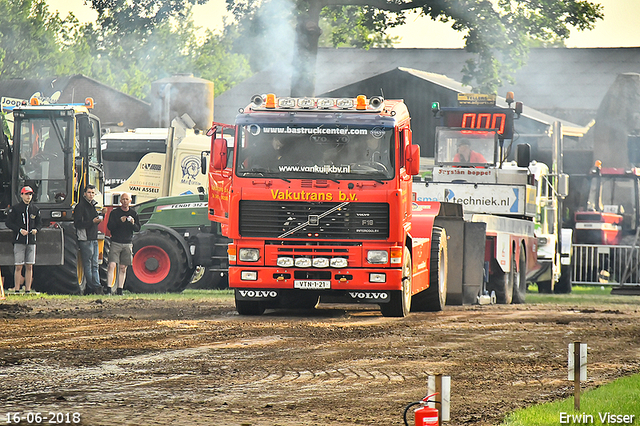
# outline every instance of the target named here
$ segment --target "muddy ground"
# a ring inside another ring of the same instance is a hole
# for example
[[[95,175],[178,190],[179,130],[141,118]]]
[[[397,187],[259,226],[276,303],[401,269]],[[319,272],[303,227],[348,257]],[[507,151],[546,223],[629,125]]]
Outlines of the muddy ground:
[[[585,390],[640,371],[640,296],[625,296],[622,302],[603,305],[542,304],[448,307],[441,313],[414,313],[403,319],[384,318],[373,307],[321,305],[316,311],[269,311],[262,317],[241,317],[235,312],[232,297],[183,300],[147,300],[132,296],[47,299],[31,296],[12,296],[0,303],[0,395],[5,408],[0,421],[8,425],[5,412],[79,413],[82,425],[272,425],[401,425],[404,406],[425,396],[428,374],[451,375],[451,425],[499,425],[507,412],[539,402],[572,396],[572,384],[566,380],[567,344],[574,341],[588,342],[588,380],[584,385]]]

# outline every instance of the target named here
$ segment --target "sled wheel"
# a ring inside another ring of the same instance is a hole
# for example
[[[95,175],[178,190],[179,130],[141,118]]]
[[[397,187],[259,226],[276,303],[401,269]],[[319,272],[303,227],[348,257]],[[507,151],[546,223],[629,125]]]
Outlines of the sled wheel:
[[[561,275],[553,291],[558,294],[568,294],[572,292],[572,274],[573,270],[571,265],[561,265]]]

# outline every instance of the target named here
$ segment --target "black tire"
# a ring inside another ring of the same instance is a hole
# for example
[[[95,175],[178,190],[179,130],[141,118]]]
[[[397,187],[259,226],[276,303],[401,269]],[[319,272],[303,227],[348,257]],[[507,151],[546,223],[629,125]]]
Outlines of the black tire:
[[[487,285],[487,289],[490,293],[494,290],[496,297],[496,303],[501,304],[509,304],[512,302],[513,292],[513,281],[510,277],[510,273],[506,273],[502,271],[496,259],[493,259],[493,265],[492,272],[489,277],[489,281]]]
[[[572,265],[561,265],[561,275],[559,280],[554,289],[554,292],[558,294],[568,294],[572,292],[572,276],[573,270]]]
[[[110,246],[110,238],[105,237],[104,241],[103,254],[103,260],[99,267],[100,282],[103,287],[105,291],[109,290],[108,275],[108,257]],[[114,270],[113,283],[114,287],[117,280],[117,265],[115,272]]]
[[[251,301],[239,300],[237,298],[238,290],[235,290],[236,299],[235,300],[235,304],[237,312],[241,315],[250,316],[258,316],[263,314],[265,310],[265,307],[263,303],[255,301]]]
[[[411,309],[411,305],[412,299],[411,295],[412,279],[412,263],[411,254],[406,246],[403,253],[402,282],[402,290],[391,291],[390,300],[388,303],[380,304],[381,314],[386,317],[404,317],[408,315]]]
[[[538,289],[538,293],[543,294],[551,294],[552,292],[551,280],[546,280],[544,281],[537,282]]]
[[[430,264],[430,287],[413,296],[411,305],[412,311],[439,311],[443,310],[446,303],[447,285],[448,255],[446,231],[441,228],[433,227],[432,236]]]
[[[15,287],[15,283],[14,278],[15,268],[12,266],[2,266],[1,269],[1,273],[3,281],[4,289],[11,289]]]
[[[33,287],[36,291],[52,294],[83,294],[86,284],[84,273],[80,259],[78,249],[77,237],[73,223],[63,222],[60,225],[63,231],[64,241],[64,265],[38,266],[34,268],[34,276]]]
[[[169,235],[157,230],[146,230],[134,235],[133,241],[133,259],[132,266],[128,268],[125,284],[126,289],[135,293],[148,293],[181,292],[189,283],[194,270],[188,267],[186,254],[179,242]]]
[[[518,261],[515,260],[515,253],[512,257],[512,265],[510,274],[512,275],[513,281],[513,292],[512,303],[517,304],[521,304],[525,303],[527,287],[526,276],[526,255],[524,247],[521,247]],[[518,266],[517,272],[514,267]]]

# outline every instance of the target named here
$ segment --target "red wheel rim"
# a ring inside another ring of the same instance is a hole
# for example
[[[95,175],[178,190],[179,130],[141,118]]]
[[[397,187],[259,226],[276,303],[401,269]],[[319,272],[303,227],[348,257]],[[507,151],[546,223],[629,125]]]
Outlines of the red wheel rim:
[[[171,268],[169,255],[161,248],[157,246],[145,246],[135,253],[132,263],[133,273],[143,282],[149,284],[157,284],[167,277]],[[147,267],[147,262],[157,263],[157,267],[153,270]]]

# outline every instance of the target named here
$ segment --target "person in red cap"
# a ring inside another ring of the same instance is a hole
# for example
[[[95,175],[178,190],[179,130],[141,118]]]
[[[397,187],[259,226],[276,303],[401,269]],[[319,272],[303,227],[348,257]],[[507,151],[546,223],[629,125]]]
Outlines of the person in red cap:
[[[33,265],[35,264],[36,250],[36,236],[41,224],[41,220],[39,210],[32,201],[33,191],[31,187],[26,186],[21,189],[21,195],[22,201],[17,205],[10,208],[7,214],[6,225],[9,229],[13,230],[14,236],[13,242],[15,271],[14,280],[14,291],[19,292],[24,281],[25,287],[25,293],[30,293],[33,280]],[[22,276],[23,265],[25,268],[25,277]]]

